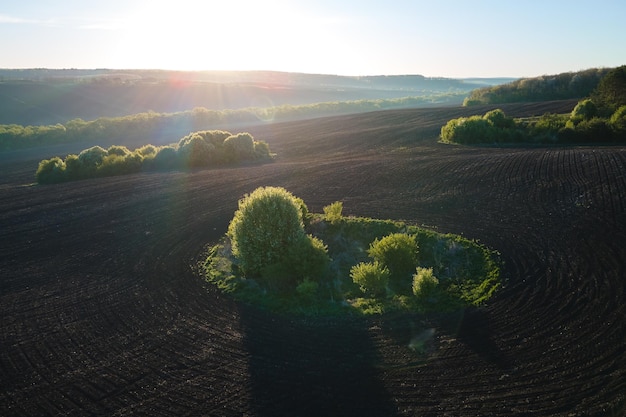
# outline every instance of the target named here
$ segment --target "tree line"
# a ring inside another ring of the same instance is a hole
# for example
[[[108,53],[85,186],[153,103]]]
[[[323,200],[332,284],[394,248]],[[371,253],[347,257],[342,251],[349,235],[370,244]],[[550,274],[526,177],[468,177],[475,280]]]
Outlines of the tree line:
[[[463,105],[468,106],[487,104],[494,104],[571,99],[583,98],[589,96],[598,85],[601,79],[612,70],[607,68],[595,68],[577,72],[570,72],[553,75],[547,75],[531,78],[523,78],[510,83],[476,89],[470,92],[469,96],[464,100]]]
[[[466,144],[527,142],[542,143],[599,143],[626,142],[626,66],[621,66],[610,71],[603,77],[587,99],[580,100],[570,114],[545,114],[539,117],[516,119],[506,116],[501,109],[492,110],[482,116],[478,115],[449,120],[441,129],[440,139],[444,142]]]
[[[360,100],[340,102],[327,102],[304,105],[285,105],[261,108],[250,108],[234,110],[210,110],[202,107],[198,107],[188,111],[169,113],[146,112],[122,117],[108,118],[101,118],[91,121],[75,119],[63,124],[40,126],[0,125],[0,151],[19,149],[23,148],[71,143],[123,140],[134,137],[140,138],[179,135],[183,132],[206,130],[221,125],[291,120],[337,114],[346,114],[397,108],[405,108],[446,103],[460,103],[465,93],[443,93],[438,95],[371,100]]]

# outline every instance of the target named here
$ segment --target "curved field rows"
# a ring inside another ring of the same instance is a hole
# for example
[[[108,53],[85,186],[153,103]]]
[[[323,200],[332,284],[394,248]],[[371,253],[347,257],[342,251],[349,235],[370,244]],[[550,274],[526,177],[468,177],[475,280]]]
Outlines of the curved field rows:
[[[385,416],[426,415],[555,416],[619,415],[624,414],[626,386],[625,298],[626,254],[626,148],[468,148],[436,144],[437,130],[447,119],[468,113],[467,108],[392,111],[249,128],[256,138],[267,140],[279,157],[271,164],[205,171],[144,174],[41,187],[27,185],[39,159],[52,156],[24,153],[9,162],[4,159],[0,206],[0,385],[0,416],[69,415]],[[336,200],[343,200],[345,214],[399,219],[474,238],[501,252],[505,286],[485,307],[448,314],[336,319],[292,319],[272,315],[234,302],[200,280],[192,269],[206,244],[215,241],[224,233],[241,196],[262,185],[283,186],[305,200],[313,212]],[[508,106],[506,114],[525,115],[549,110],[548,105]],[[564,103],[551,103],[554,112],[562,110]]]

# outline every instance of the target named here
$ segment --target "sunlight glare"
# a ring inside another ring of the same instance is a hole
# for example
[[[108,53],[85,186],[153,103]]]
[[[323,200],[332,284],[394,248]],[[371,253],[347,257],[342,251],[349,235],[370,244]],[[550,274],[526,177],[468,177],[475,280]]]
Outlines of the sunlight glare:
[[[307,48],[314,48],[319,41],[327,38],[318,32],[319,26],[315,20],[296,10],[286,2],[278,0],[260,2],[248,0],[212,1],[206,3],[189,0],[146,2],[131,12],[114,52],[117,67],[128,68],[148,68],[194,70],[262,69],[266,68],[289,67],[289,61],[294,59],[294,53],[300,53]]]

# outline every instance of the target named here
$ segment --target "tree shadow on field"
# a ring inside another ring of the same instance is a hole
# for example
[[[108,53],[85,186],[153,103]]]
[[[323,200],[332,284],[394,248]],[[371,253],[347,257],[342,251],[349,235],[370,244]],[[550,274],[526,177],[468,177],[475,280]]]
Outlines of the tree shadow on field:
[[[467,308],[464,312],[457,334],[458,339],[479,356],[487,362],[492,364],[502,370],[506,370],[511,369],[513,365],[510,359],[500,350],[491,337],[491,332],[488,315],[484,310],[475,308]]]
[[[377,361],[377,353],[368,333],[366,322],[355,319],[291,319],[244,306],[242,316],[245,345],[248,355],[251,401],[250,408],[256,416],[276,417],[281,416],[396,416],[397,412],[380,378],[379,372],[374,365]]]

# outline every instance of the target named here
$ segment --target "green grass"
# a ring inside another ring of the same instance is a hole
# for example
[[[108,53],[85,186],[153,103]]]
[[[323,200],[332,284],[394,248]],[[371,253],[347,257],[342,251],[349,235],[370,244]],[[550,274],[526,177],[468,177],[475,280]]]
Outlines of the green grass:
[[[229,240],[225,237],[210,249],[201,267],[204,277],[224,292],[243,302],[252,304],[277,313],[311,316],[368,315],[396,312],[416,312],[453,311],[469,306],[478,306],[484,303],[496,292],[500,285],[500,264],[496,253],[482,245],[458,235],[439,233],[401,222],[366,218],[344,217],[332,224],[325,221],[323,215],[312,214],[306,231],[325,242],[332,260],[328,277],[324,277],[315,293],[305,293],[274,294],[263,288],[253,279],[242,276],[237,266],[237,261],[231,254]],[[375,298],[365,295],[350,277],[350,268],[360,262],[371,261],[367,253],[370,243],[392,233],[405,233],[416,236],[419,248],[418,266],[432,269],[439,282],[436,293],[427,299],[419,298],[411,294],[398,294],[388,289],[386,294]]]

